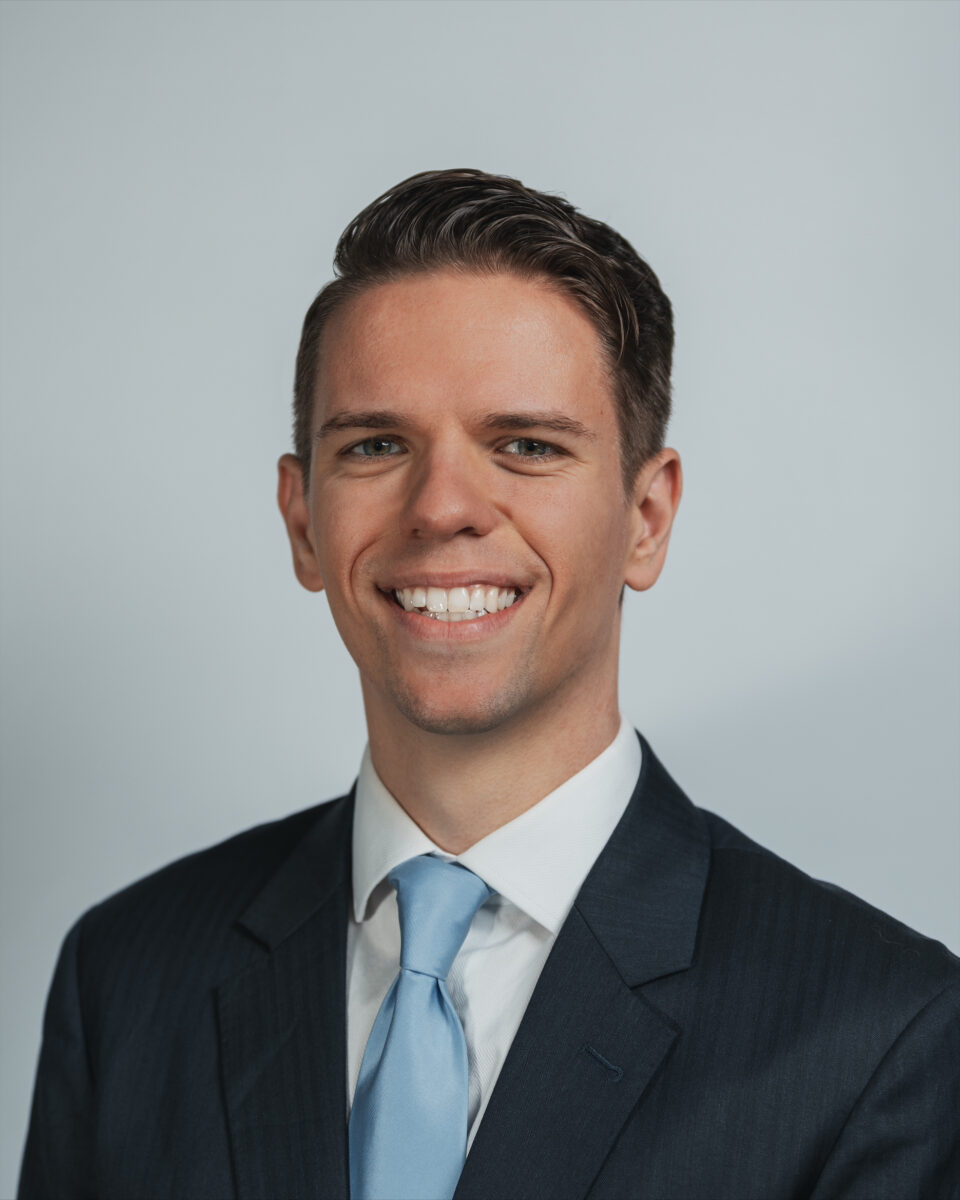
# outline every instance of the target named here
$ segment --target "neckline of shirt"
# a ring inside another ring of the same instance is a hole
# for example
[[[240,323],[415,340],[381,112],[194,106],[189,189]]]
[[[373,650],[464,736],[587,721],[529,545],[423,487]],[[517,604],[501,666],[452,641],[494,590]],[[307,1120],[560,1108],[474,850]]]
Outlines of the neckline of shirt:
[[[365,919],[371,895],[396,865],[416,855],[432,853],[446,861],[458,862],[476,873],[494,890],[555,936],[566,918],[588,872],[622,816],[638,781],[642,755],[639,739],[623,714],[617,736],[597,757],[529,809],[456,856],[443,851],[419,828],[380,780],[366,746],[357,780],[352,843],[353,877],[353,917],[358,924]]]

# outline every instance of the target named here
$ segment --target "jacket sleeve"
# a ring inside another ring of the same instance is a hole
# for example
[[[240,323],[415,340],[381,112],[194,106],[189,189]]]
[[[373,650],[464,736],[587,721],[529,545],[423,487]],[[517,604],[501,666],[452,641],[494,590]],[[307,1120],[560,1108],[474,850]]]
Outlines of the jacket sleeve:
[[[81,1009],[78,975],[82,922],[78,921],[64,939],[46,1004],[42,1043],[18,1191],[18,1200],[84,1200],[97,1196],[94,1169],[95,1089]]]
[[[887,1052],[851,1112],[827,1160],[810,1200],[960,1200],[960,984],[956,983],[940,992],[913,1017]]]

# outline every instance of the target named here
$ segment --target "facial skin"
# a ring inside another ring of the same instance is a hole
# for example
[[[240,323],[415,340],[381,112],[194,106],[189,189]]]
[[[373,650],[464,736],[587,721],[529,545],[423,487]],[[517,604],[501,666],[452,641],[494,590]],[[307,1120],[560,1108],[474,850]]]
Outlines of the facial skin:
[[[573,300],[544,283],[509,274],[485,275],[436,272],[379,285],[346,303],[325,330],[317,384],[309,497],[303,495],[299,461],[289,454],[280,458],[278,499],[288,529],[297,577],[309,590],[325,589],[336,625],[360,672],[374,761],[389,788],[390,762],[405,761],[407,779],[419,748],[448,762],[501,747],[508,757],[535,743],[564,779],[603,749],[617,732],[618,598],[622,583],[640,591],[653,585],[661,569],[681,488],[679,458],[667,449],[641,468],[633,495],[623,493],[616,408],[597,332]],[[517,587],[519,600],[499,614],[447,625],[396,605],[393,588],[420,584],[450,587],[478,583]],[[543,789],[550,769],[535,772]]]

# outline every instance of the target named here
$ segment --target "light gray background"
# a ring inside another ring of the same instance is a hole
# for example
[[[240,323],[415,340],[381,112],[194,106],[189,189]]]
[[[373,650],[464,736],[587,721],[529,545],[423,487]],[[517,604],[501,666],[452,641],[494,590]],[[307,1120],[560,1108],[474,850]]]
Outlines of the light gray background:
[[[302,314],[328,276],[335,237],[358,209],[399,179],[422,169],[472,164],[557,192],[621,230],[653,264],[675,305],[678,332],[673,442],[685,458],[687,487],[666,572],[655,590],[626,604],[622,704],[691,796],[815,875],[833,880],[959,949],[958,720],[958,11],[954,3],[553,3],[87,3],[2,4],[2,655],[2,1197],[13,1191],[47,986],[61,936],[83,908],[169,859],[346,789],[364,744],[358,684],[322,599],[298,589],[274,498],[276,457],[288,447],[292,366]]]

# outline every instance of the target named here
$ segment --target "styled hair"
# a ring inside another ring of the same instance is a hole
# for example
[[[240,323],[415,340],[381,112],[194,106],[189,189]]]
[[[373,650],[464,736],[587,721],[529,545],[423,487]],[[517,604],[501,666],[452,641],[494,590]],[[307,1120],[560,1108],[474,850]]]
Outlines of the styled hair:
[[[472,169],[421,172],[392,187],[358,214],[339,238],[334,259],[335,278],[320,291],[306,313],[297,357],[294,388],[294,450],[301,463],[305,492],[309,486],[312,418],[322,334],[330,317],[348,299],[373,286],[414,274],[446,269],[480,273],[506,272],[546,282],[570,295],[594,325],[604,348],[617,407],[624,486],[628,496],[639,467],[662,448],[671,407],[670,383],[673,343],[672,307],[652,269],[622,236],[604,223],[585,216],[564,199],[528,188],[517,180]]]

